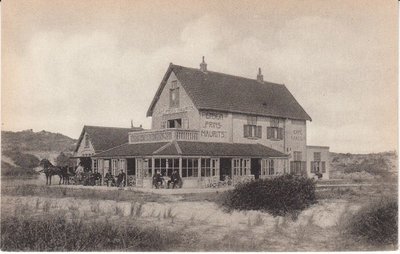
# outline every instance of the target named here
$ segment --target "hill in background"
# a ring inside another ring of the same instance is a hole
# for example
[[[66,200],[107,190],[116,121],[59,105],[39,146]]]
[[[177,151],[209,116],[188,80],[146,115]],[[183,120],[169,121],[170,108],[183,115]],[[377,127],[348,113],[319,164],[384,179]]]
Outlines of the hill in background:
[[[75,147],[77,140],[71,138],[62,134],[49,132],[45,131],[35,132],[31,130],[25,130],[17,132],[6,131],[2,131],[1,143],[2,149],[1,162],[1,170],[2,176],[31,176],[35,175],[33,169],[37,167],[41,159],[48,159],[53,163],[55,163],[57,157],[62,152],[67,155],[71,155]]]
[[[31,129],[18,132],[2,131],[2,145],[2,150],[14,150],[16,149],[20,151],[47,152],[71,152],[74,150],[77,140],[64,135],[59,133],[54,133],[45,131],[35,132],[34,133]]]

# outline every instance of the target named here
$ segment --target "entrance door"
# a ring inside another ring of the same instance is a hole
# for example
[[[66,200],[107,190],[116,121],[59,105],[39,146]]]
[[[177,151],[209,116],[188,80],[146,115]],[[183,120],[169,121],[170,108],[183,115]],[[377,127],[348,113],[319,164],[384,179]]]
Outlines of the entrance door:
[[[220,158],[220,180],[223,181],[225,180],[225,176],[227,176],[232,177],[231,172],[232,165],[231,158]]]
[[[254,175],[255,179],[259,179],[259,178],[261,171],[261,159],[259,158],[252,158],[251,161],[251,174]]]
[[[136,175],[136,162],[134,158],[131,158],[127,159],[127,173],[128,177],[130,175]]]

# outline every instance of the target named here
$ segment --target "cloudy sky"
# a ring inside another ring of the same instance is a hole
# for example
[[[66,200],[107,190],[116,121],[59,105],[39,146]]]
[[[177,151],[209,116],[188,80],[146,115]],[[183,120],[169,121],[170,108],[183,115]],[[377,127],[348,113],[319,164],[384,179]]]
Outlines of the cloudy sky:
[[[59,132],[77,139],[84,124],[91,125],[129,127],[131,118],[136,125],[150,128],[151,118],[145,117],[148,106],[170,62],[190,67],[198,67],[202,56],[206,57],[209,70],[255,78],[258,66],[262,68],[265,80],[285,84],[313,119],[308,125],[307,136],[308,144],[330,146],[333,152],[374,152],[397,149],[397,2],[376,0],[326,1],[322,0],[286,1],[279,0],[219,1],[125,1],[121,0],[91,1],[13,0],[2,3],[2,129],[14,131],[28,129]]]

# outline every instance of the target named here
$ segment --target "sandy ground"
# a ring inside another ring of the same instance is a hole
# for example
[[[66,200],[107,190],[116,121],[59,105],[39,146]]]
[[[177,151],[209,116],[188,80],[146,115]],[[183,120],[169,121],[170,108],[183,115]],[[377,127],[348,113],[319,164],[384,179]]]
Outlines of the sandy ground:
[[[196,202],[189,202],[179,201],[183,198],[178,195],[171,195],[166,203],[147,202],[143,204],[127,202],[118,202],[110,200],[90,200],[69,198],[21,197],[2,196],[2,214],[14,214],[14,210],[22,206],[33,213],[43,213],[46,209],[56,213],[64,213],[68,217],[78,216],[82,218],[94,218],[100,220],[118,220],[123,218],[128,220],[139,220],[148,224],[167,228],[172,230],[177,229],[193,233],[200,237],[195,250],[278,250],[282,251],[309,250],[339,250],[338,242],[333,239],[337,237],[338,232],[336,228],[340,224],[342,216],[357,210],[360,206],[355,204],[351,204],[343,200],[331,200],[327,202],[323,201],[303,211],[295,222],[285,217],[274,217],[268,214],[257,211],[238,212],[226,213],[214,203],[206,201]]]

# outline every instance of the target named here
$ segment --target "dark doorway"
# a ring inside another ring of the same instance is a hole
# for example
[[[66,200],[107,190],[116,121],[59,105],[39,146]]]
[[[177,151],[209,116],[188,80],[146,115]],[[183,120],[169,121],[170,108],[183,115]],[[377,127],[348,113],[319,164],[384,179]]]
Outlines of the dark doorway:
[[[231,173],[232,165],[232,159],[230,158],[220,158],[220,180],[222,181],[226,180],[225,179],[226,174],[227,176],[232,177]]]
[[[80,157],[80,162],[82,166],[83,167],[85,172],[87,172],[91,171],[92,165],[92,161],[91,157]]]
[[[127,175],[136,175],[136,164],[135,162],[137,161],[133,158],[129,158],[131,159],[127,159]]]
[[[255,176],[255,179],[259,179],[259,178],[261,171],[261,159],[259,158],[252,158],[251,161],[251,174]]]

